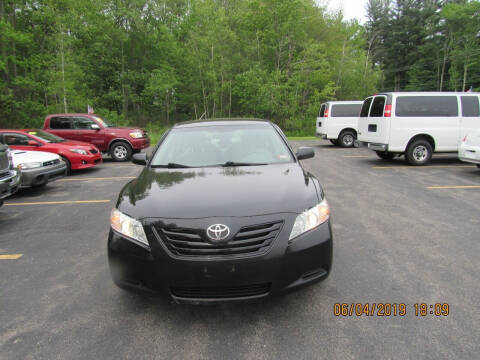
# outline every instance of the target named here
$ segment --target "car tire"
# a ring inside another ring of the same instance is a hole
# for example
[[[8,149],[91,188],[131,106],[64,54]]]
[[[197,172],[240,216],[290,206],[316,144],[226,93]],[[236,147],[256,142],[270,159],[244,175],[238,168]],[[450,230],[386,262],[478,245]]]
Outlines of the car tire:
[[[386,160],[390,160],[394,158],[395,156],[395,154],[390,152],[382,151],[375,151],[375,152],[379,158]]]
[[[127,143],[123,141],[117,141],[111,145],[110,154],[110,155],[114,161],[119,162],[129,161],[131,158],[132,154],[132,150],[131,146]]]
[[[406,155],[407,160],[410,165],[418,166],[422,166],[428,163],[431,159],[433,151],[432,146],[429,141],[424,139],[420,139],[412,142],[408,147],[405,155]]]
[[[66,168],[67,166],[66,173],[67,176],[71,175],[71,165],[70,161],[66,158],[67,157],[61,156],[63,161],[66,163]]]
[[[480,164],[475,165],[479,168],[480,168]]]
[[[336,146],[337,144],[338,146],[338,140],[336,139],[329,139],[329,140],[332,144]]]
[[[347,130],[341,133],[338,139],[338,144],[342,147],[348,148],[349,147],[353,147],[356,139],[356,135],[353,131]]]

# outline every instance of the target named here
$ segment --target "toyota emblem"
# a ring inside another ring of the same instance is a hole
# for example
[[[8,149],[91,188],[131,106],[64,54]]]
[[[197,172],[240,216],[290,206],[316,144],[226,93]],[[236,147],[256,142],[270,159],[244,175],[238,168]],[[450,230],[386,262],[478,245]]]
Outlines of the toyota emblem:
[[[207,228],[207,237],[213,241],[221,241],[225,239],[229,236],[230,232],[230,231],[229,227],[223,224],[213,224]]]

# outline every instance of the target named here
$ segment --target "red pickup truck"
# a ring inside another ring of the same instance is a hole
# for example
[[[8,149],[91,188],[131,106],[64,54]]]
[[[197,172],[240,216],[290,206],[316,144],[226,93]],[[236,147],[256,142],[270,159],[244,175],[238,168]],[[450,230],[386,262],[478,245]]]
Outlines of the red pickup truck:
[[[108,124],[99,116],[92,114],[54,114],[46,116],[43,129],[48,132],[66,139],[81,141],[95,145],[102,153],[108,153],[116,161],[127,161],[131,159],[132,154],[150,146],[150,140],[146,131],[139,128],[115,127]]]

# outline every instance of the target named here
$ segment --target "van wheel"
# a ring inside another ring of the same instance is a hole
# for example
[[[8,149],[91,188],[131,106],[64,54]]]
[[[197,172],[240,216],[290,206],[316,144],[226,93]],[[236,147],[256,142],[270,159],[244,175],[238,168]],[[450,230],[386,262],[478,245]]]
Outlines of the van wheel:
[[[330,142],[334,145],[338,145],[338,140],[334,139],[329,139]]]
[[[431,145],[428,141],[423,139],[419,139],[411,143],[408,147],[406,153],[406,157],[409,164],[416,166],[421,166],[427,164],[431,159],[433,150]]]
[[[353,131],[347,130],[343,132],[339,135],[338,142],[342,147],[353,147],[354,143],[354,142],[356,139],[356,135]]]
[[[382,151],[375,151],[375,152],[379,158],[386,160],[390,160],[394,158],[395,156],[395,154],[390,152]]]
[[[119,162],[126,161],[130,160],[130,159],[132,155],[132,149],[128,143],[121,141],[117,141],[119,142],[116,142],[112,145],[110,150],[110,154],[113,160]]]

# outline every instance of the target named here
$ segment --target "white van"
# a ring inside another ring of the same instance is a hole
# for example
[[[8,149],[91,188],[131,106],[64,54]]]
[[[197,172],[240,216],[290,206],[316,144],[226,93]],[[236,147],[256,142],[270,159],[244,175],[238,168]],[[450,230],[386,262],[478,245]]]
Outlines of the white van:
[[[316,131],[316,136],[321,138],[330,140],[335,145],[339,145],[343,147],[352,147],[357,137],[357,124],[360,111],[362,107],[363,101],[330,101],[322,104],[317,118]]]
[[[423,165],[429,162],[433,152],[457,152],[461,140],[472,130],[480,128],[480,118],[479,93],[427,92],[392,92],[377,94],[366,99],[363,104],[358,123],[358,139],[355,146],[366,146],[375,151],[380,158],[390,159],[398,155],[405,155],[410,165]]]

